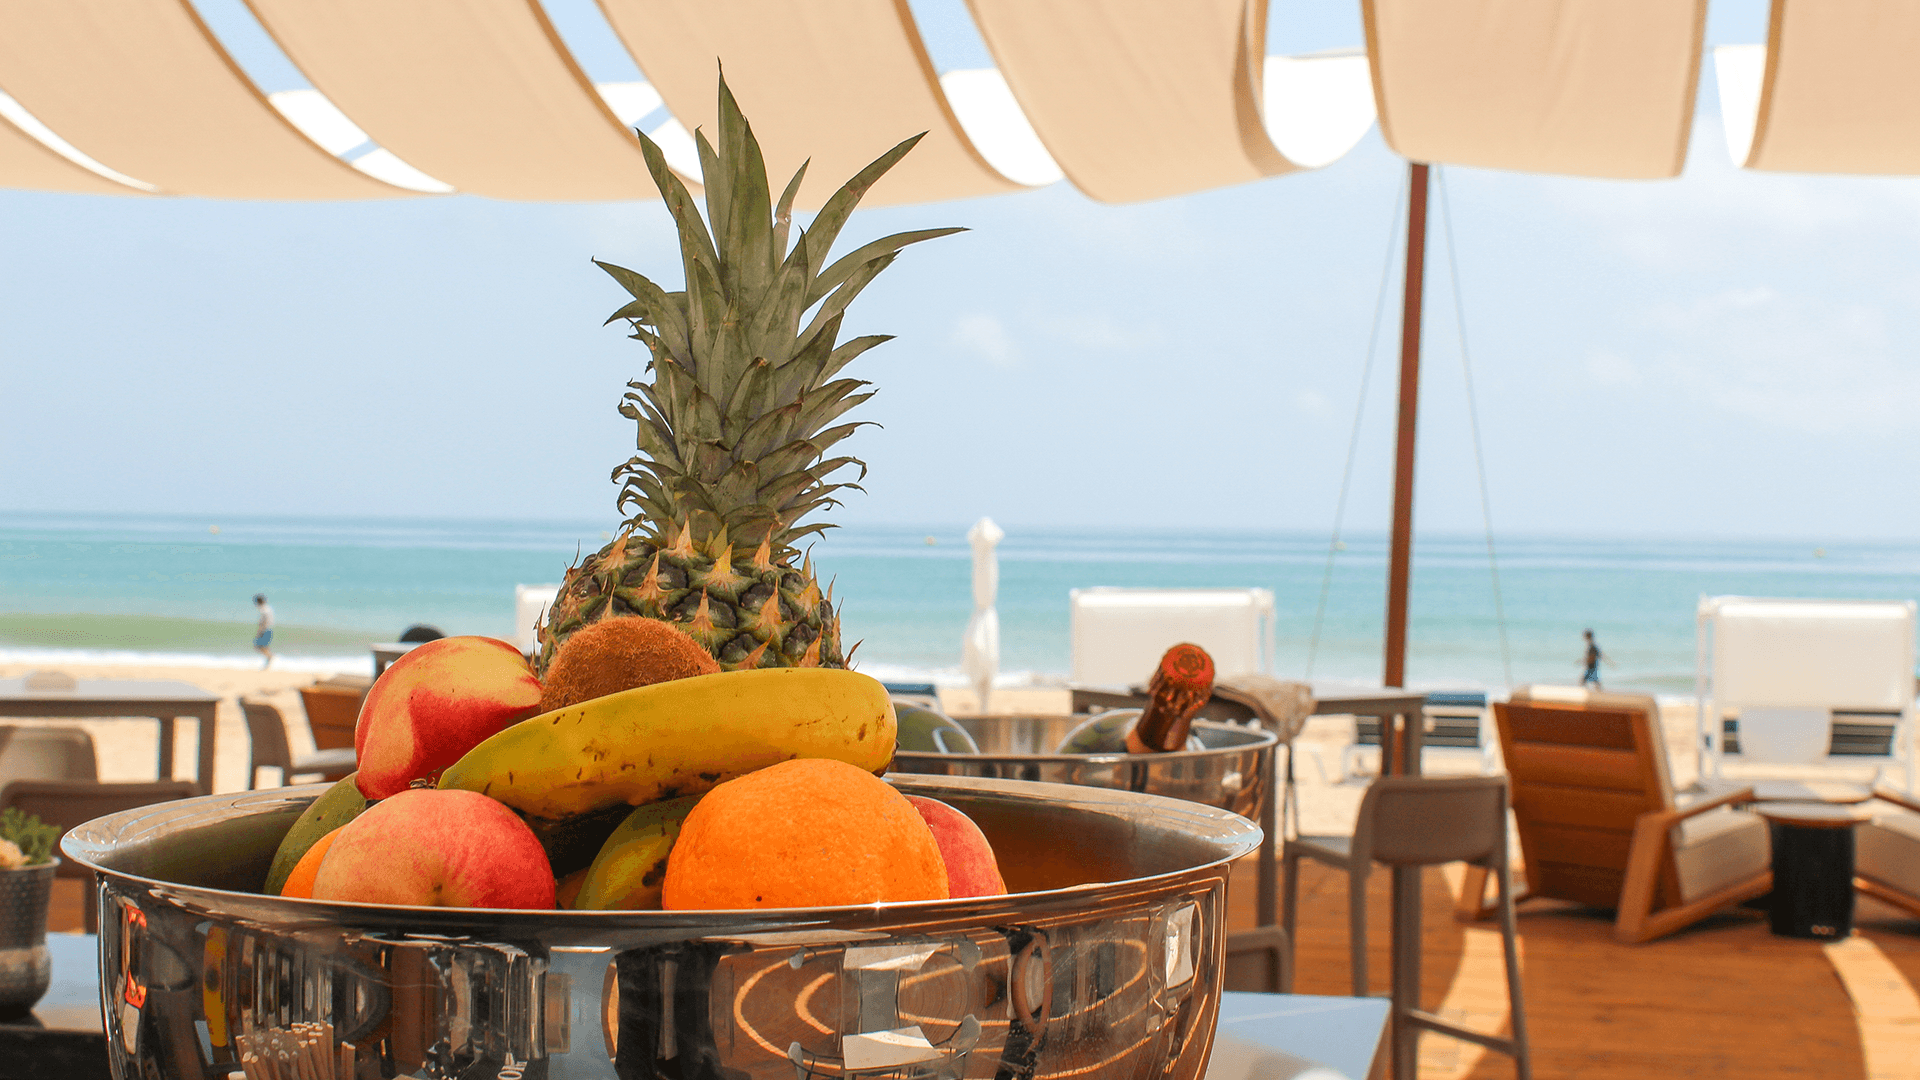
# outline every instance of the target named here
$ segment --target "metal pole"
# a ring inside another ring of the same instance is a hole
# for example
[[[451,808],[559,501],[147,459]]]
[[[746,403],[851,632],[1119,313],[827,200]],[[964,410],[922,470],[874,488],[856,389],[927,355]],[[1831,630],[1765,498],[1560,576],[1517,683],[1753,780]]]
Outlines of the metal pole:
[[[1385,640],[1384,686],[1404,687],[1405,674],[1419,372],[1429,165],[1409,163],[1409,205],[1398,400],[1395,473]]]

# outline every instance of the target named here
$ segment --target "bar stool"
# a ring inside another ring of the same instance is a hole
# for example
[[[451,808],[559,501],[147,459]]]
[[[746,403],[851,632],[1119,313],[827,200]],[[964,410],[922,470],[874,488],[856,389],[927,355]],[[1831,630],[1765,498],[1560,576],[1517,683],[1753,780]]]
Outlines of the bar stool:
[[[1404,986],[1398,975],[1409,956],[1416,958],[1422,942],[1396,925],[1393,936],[1392,1033],[1396,1066],[1414,1062],[1414,1039],[1425,1029],[1475,1043],[1515,1058],[1518,1080],[1531,1080],[1507,851],[1508,786],[1505,776],[1435,777],[1382,777],[1371,784],[1363,800],[1353,836],[1300,837],[1286,842],[1283,851],[1284,892],[1281,926],[1290,939],[1295,935],[1300,859],[1310,858],[1348,873],[1352,987],[1354,997],[1367,994],[1365,893],[1367,879],[1375,862],[1391,867],[1420,867],[1461,861],[1487,870],[1496,881],[1513,1036],[1509,1039],[1462,1029],[1420,1009],[1417,985]],[[1395,1067],[1397,1080],[1413,1078]]]

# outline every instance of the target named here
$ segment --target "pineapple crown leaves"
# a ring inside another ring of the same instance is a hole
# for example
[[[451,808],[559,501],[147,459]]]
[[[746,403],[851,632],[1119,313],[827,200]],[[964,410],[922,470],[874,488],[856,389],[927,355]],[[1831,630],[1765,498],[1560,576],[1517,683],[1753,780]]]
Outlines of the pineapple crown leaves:
[[[614,469],[620,511],[635,510],[627,523],[654,542],[666,543],[670,529],[687,524],[702,541],[725,530],[737,550],[752,551],[768,538],[780,562],[791,560],[795,541],[831,526],[797,524],[806,513],[839,503],[834,493],[858,483],[828,483],[828,476],[860,461],[828,452],[864,424],[834,422],[872,395],[862,380],[835,377],[856,357],[891,338],[878,334],[837,342],[846,308],[907,245],[965,230],[948,228],[904,232],[871,241],[827,265],[828,253],[865,193],[923,137],[907,138],[848,180],[789,245],[794,203],[807,169],[804,163],[774,202],[759,145],[722,75],[719,86],[718,146],[695,132],[705,186],[706,220],[654,141],[636,131],[646,163],[677,226],[686,288],[670,293],[638,272],[595,260],[632,298],[606,321],[626,320],[651,355],[646,379],[630,382],[619,411],[637,424],[636,456]]]

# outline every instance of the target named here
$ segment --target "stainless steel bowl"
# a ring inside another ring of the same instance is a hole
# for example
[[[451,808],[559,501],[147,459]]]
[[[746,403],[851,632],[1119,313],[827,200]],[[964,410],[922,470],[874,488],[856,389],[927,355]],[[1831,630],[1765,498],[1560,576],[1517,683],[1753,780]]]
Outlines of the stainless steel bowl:
[[[1197,720],[1192,727],[1205,749],[1155,754],[1058,754],[1051,751],[1087,715],[1006,715],[956,719],[980,745],[978,755],[898,751],[893,767],[897,772],[954,777],[986,777],[1067,784],[1160,795],[1227,809],[1250,819],[1259,819],[1266,800],[1278,738],[1268,730]]]
[[[251,1055],[284,1059],[272,1074],[256,1060],[249,1076],[618,1077],[639,1080],[798,1080],[860,1076],[920,1080],[1076,1078],[1197,1080],[1205,1066],[1217,1014],[1228,864],[1260,843],[1252,823],[1216,808],[1139,793],[986,779],[892,776],[899,789],[946,800],[974,818],[995,846],[1012,896],[853,907],[724,912],[508,912],[332,903],[255,895],[279,839],[322,786],[187,799],[99,819],[69,832],[62,850],[100,872],[102,989],[117,1077],[238,1077]]]

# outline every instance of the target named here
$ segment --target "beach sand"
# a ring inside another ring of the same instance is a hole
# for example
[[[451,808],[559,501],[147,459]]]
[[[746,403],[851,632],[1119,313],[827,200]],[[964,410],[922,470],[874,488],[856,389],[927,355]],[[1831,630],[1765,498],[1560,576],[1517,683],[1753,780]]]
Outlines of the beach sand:
[[[325,676],[309,671],[284,671],[184,666],[62,664],[59,669],[79,677],[180,680],[221,696],[217,733],[215,791],[246,790],[250,740],[237,701],[243,695],[275,704],[288,723],[290,744],[296,756],[313,749],[297,689]],[[1355,756],[1356,776],[1342,780],[1342,760],[1353,739],[1352,717],[1318,716],[1311,719],[1296,742],[1295,773],[1301,814],[1299,831],[1311,834],[1349,833],[1371,773],[1378,765],[1378,749],[1362,748]],[[101,780],[126,781],[153,779],[157,760],[157,726],[152,720],[7,720],[23,724],[79,724],[94,735]],[[1668,700],[1661,705],[1673,783],[1684,788],[1700,773],[1691,703]],[[990,704],[997,714],[1054,714],[1069,711],[1069,691],[1062,686],[995,690]],[[1759,771],[1771,776],[1872,780],[1873,770],[1749,768],[1731,764],[1726,771],[1730,780]],[[1477,751],[1428,750],[1425,771],[1437,775],[1475,773],[1481,765]],[[176,731],[176,775],[191,778],[197,753],[195,724],[181,720]],[[970,689],[941,688],[942,709],[959,717],[977,712],[977,703]],[[19,677],[35,666],[0,664],[0,677]],[[273,770],[263,770],[260,783],[269,787],[279,781]]]

